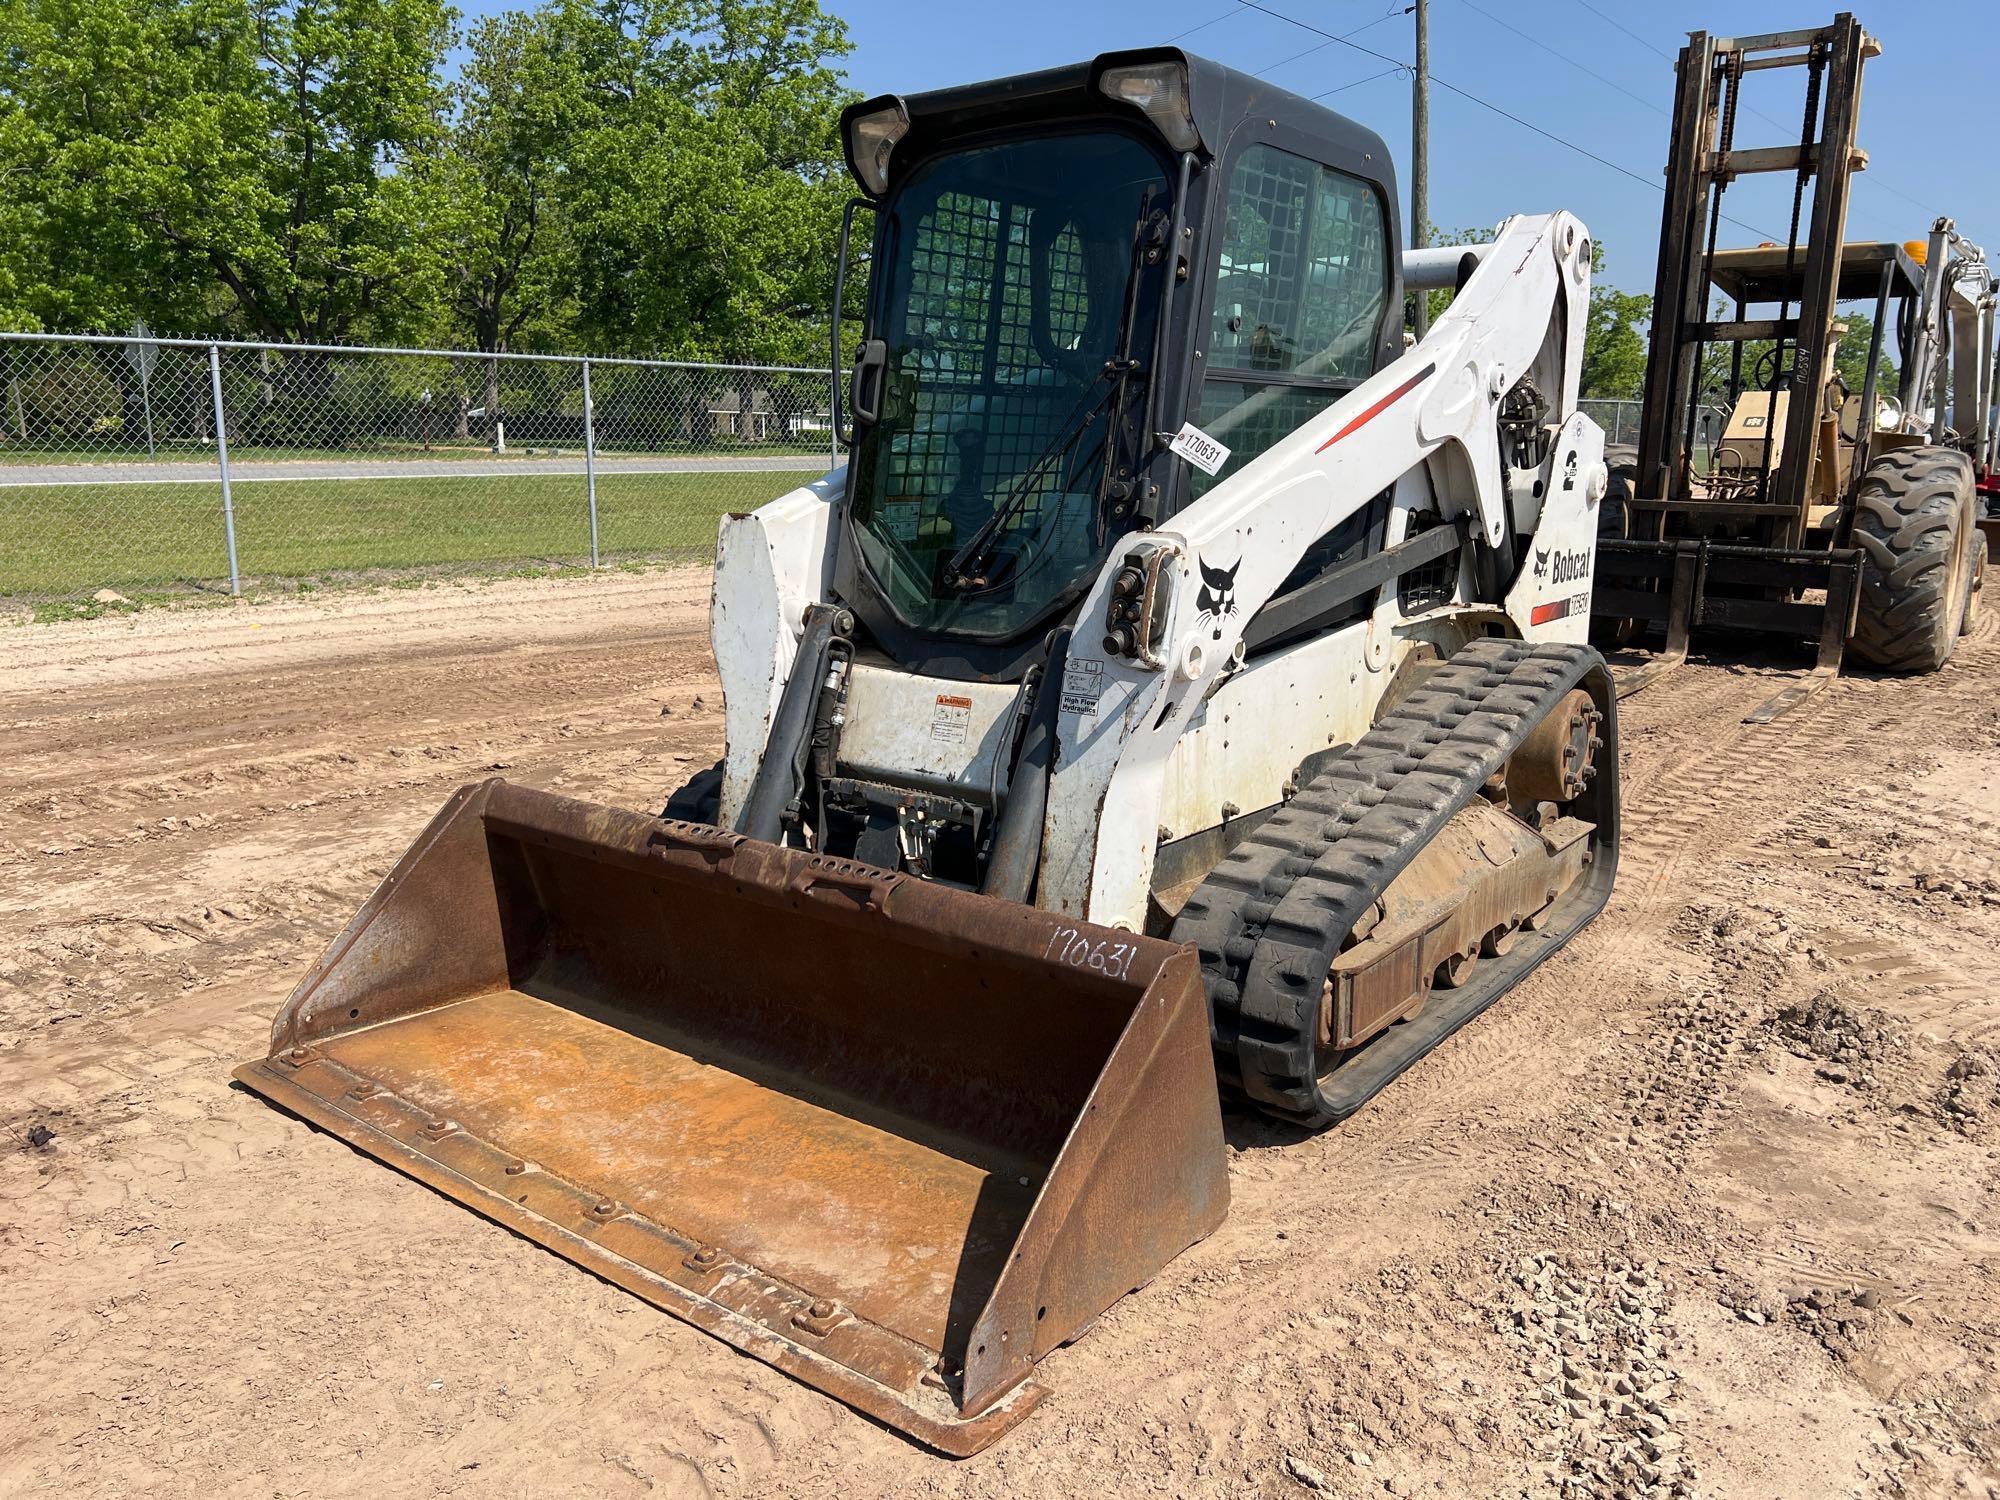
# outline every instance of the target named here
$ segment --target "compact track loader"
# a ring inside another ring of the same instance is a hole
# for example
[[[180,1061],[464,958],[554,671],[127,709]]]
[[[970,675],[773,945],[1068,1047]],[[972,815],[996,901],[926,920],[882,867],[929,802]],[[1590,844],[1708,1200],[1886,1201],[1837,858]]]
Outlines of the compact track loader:
[[[1221,1222],[1228,1195],[1220,1096],[1309,1128],[1336,1122],[1508,990],[1600,910],[1614,878],[1619,820],[1613,683],[1587,643],[1604,435],[1576,406],[1592,250],[1584,226],[1565,212],[1512,218],[1481,248],[1401,255],[1389,154],[1378,136],[1286,92],[1170,48],[851,108],[843,121],[857,198],[844,231],[872,215],[865,319],[848,386],[848,465],[720,528],[711,633],[726,698],[726,756],[652,817],[491,782],[458,792],[282,1009],[269,1055],[237,1076],[270,1099],[698,1326],[949,1454],[976,1452],[1034,1406],[1036,1362]],[[1403,295],[1437,285],[1457,294],[1424,341],[1405,344]]]

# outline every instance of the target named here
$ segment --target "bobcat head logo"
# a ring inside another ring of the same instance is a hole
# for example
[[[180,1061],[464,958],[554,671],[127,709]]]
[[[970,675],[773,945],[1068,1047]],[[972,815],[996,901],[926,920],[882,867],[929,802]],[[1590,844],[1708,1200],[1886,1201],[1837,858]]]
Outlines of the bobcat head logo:
[[[1550,555],[1550,549],[1535,549],[1533,555],[1533,574],[1538,580],[1546,576]]]
[[[1198,620],[1203,623],[1218,622],[1237,613],[1235,580],[1242,561],[1237,562],[1226,569],[1213,567],[1204,561],[1198,560],[1202,581],[1197,593]],[[1213,633],[1215,639],[1220,641],[1221,633],[1219,627]]]

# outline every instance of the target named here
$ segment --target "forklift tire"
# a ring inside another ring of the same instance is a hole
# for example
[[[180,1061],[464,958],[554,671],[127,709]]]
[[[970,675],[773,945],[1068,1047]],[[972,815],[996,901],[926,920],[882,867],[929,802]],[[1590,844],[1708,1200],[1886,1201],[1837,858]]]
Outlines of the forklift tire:
[[[1608,472],[1606,493],[1600,503],[1597,530],[1599,540],[1623,540],[1631,535],[1631,517],[1628,503],[1636,490],[1637,450],[1635,445],[1618,444],[1605,446],[1604,457]],[[1641,623],[1635,619],[1592,616],[1590,641],[1603,650],[1629,645],[1642,631]]]
[[[1927,446],[1895,450],[1870,462],[1857,491],[1852,543],[1862,552],[1861,590],[1856,628],[1849,646],[1865,661],[1892,671],[1919,673],[1938,670],[1950,656],[1961,625],[1972,577],[1971,550],[1975,535],[1972,469],[1964,455],[1953,449]]]
[[[723,761],[718,761],[712,766],[697,773],[668,797],[661,816],[667,819],[713,825],[718,822],[723,776]]]
[[[1980,621],[1983,580],[1989,553],[1987,539],[1983,532],[1976,532],[1973,541],[1966,594],[1959,632],[1962,637],[1972,634]]]

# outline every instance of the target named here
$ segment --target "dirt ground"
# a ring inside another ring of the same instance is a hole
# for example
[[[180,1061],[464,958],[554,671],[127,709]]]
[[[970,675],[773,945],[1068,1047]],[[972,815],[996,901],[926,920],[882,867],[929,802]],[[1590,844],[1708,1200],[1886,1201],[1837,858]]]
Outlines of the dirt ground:
[[[2000,1495],[2000,636],[1993,615],[1942,675],[1908,683],[1849,678],[1770,727],[1739,722],[1781,679],[1775,667],[1698,663],[1624,704],[1626,846],[1614,904],[1569,950],[1340,1130],[1305,1140],[1231,1117],[1233,1211],[1225,1226],[1042,1369],[1055,1394],[1032,1419],[979,1459],[941,1460],[231,1087],[230,1066],[262,1051],[274,1007],[453,786],[492,774],[643,809],[717,750],[721,706],[704,644],[704,577],[666,574],[453,588],[10,630],[0,651],[0,1495],[818,1495]]]

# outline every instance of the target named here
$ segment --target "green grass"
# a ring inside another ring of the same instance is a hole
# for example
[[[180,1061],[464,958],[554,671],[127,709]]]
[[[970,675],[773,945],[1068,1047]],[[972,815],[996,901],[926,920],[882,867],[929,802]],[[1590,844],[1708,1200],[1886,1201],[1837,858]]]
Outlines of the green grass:
[[[438,441],[428,448],[419,442],[383,439],[333,447],[260,444],[230,440],[231,464],[279,462],[454,462],[492,464],[539,457],[558,456],[581,460],[585,453],[581,441],[511,443],[505,453],[495,454],[485,442]],[[28,446],[9,443],[0,432],[0,476],[8,467],[156,463],[215,466],[217,459],[213,445],[182,439],[161,442],[150,456],[142,443]],[[759,442],[626,447],[601,443],[596,452],[605,460],[640,458],[679,458],[725,462],[742,459],[821,458],[829,454],[826,443],[776,439]]]
[[[589,558],[586,494],[581,476],[522,475],[341,480],[242,481],[232,485],[240,570],[246,582],[326,585],[413,572],[490,571],[497,566],[579,565]],[[219,483],[166,483],[0,487],[0,598],[81,600],[100,589],[154,593],[226,588],[227,572]],[[609,562],[710,555],[722,514],[756,507],[812,477],[804,473],[727,471],[692,474],[611,474],[597,479],[601,558]]]

